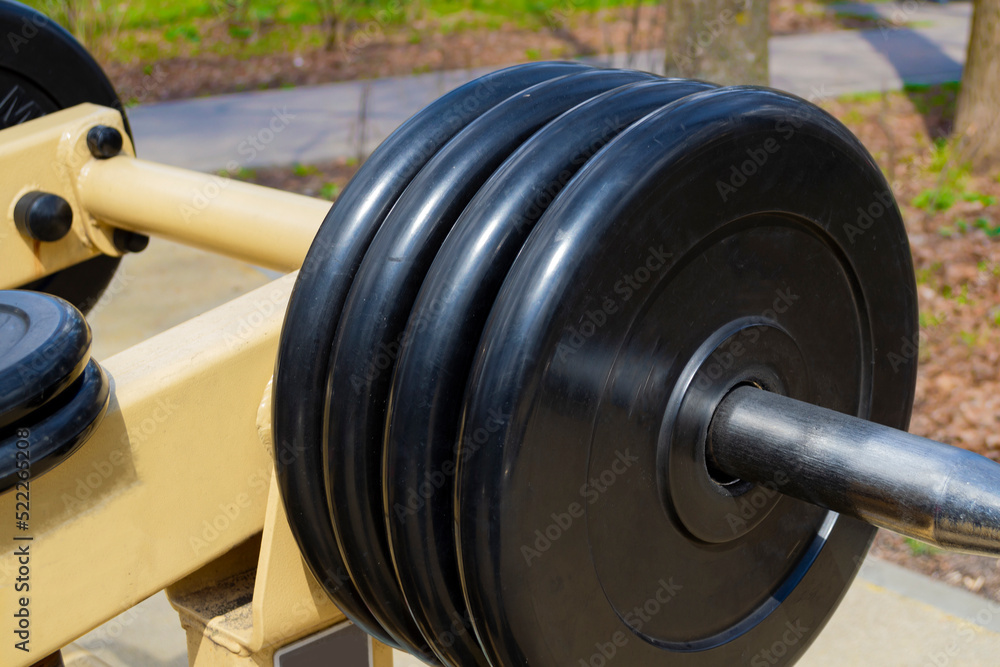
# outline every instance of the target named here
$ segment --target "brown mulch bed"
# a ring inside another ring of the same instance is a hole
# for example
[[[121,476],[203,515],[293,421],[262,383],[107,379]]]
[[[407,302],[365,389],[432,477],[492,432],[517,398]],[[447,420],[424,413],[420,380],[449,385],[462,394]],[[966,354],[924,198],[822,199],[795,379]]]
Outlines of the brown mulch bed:
[[[106,57],[103,64],[122,99],[131,104],[146,103],[215,94],[417,73],[468,67],[498,66],[533,60],[566,59],[615,52],[632,52],[661,47],[667,7],[643,5],[553,17],[548,26],[536,29],[513,26],[453,29],[438,21],[416,21],[406,26],[360,30],[331,49],[319,47],[293,52],[242,57],[194,50],[194,45],[175,44],[179,55],[155,62],[120,62]],[[877,22],[857,17],[835,15],[818,2],[807,0],[770,0],[771,30],[774,35],[875,27]],[[234,42],[224,22],[202,24],[202,43]],[[114,53],[114,43],[95,44],[95,53]],[[314,38],[319,41],[319,27],[305,25],[301,31]],[[239,43],[234,43],[222,51],[240,53]],[[138,36],[146,40],[160,38],[154,33]],[[266,25],[259,27],[262,32],[275,29]]]
[[[959,446],[1000,462],[1000,228],[1000,207],[985,197],[1000,199],[1000,176],[993,174],[955,179],[948,174],[959,167],[947,152],[934,150],[934,140],[950,135],[956,88],[949,86],[821,104],[844,122],[861,140],[887,173],[907,226],[917,278],[921,319],[918,376],[911,432]],[[943,552],[880,530],[870,554],[995,600],[1000,600],[1000,559]],[[973,201],[965,201],[961,195],[942,211],[913,201],[938,190],[943,207],[950,186]]]
[[[1000,462],[1000,254],[1000,209],[988,199],[1000,200],[1000,186],[995,175],[962,178],[953,203],[943,210],[930,211],[914,202],[939,190],[944,207],[950,180],[946,174],[959,165],[943,160],[932,148],[932,139],[949,131],[948,117],[954,103],[954,89],[934,89],[905,95],[897,94],[858,103],[835,102],[825,105],[853,130],[887,172],[908,229],[916,272],[921,316],[919,370],[911,432],[961,446]],[[946,163],[935,172],[935,159]]]

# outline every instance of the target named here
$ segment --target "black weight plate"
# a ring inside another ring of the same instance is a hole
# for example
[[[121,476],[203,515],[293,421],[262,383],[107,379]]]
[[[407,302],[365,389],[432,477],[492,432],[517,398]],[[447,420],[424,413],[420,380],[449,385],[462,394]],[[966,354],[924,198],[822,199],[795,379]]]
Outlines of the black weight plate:
[[[66,301],[40,293],[13,290],[0,292],[0,429],[34,411],[65,389],[81,375],[89,359],[91,332],[82,314]]]
[[[590,70],[537,84],[497,105],[465,128],[428,162],[407,188],[376,235],[353,282],[332,349],[327,408],[327,443],[324,455],[328,496],[336,536],[347,568],[369,608],[391,635],[413,651],[425,642],[403,598],[390,555],[383,511],[382,443],[392,368],[409,312],[424,275],[442,241],[473,195],[510,153],[552,118],[593,96],[649,75],[608,70]],[[410,567],[420,567],[421,554],[406,554]]]
[[[581,169],[547,210],[514,263],[485,327],[463,409],[457,499],[460,560],[469,609],[492,664],[555,667],[609,663],[634,666],[673,665],[790,664],[820,631],[852,579],[875,531],[871,526],[783,497],[760,519],[757,498],[767,501],[775,490],[742,484],[697,486],[711,475],[673,416],[679,393],[747,381],[905,429],[913,400],[916,360],[892,364],[890,356],[917,332],[915,286],[905,230],[888,186],[869,154],[842,125],[803,100],[765,89],[729,88],[688,96],[647,117],[619,135]],[[706,500],[681,518],[676,505],[679,490]],[[673,469],[688,455],[691,478],[683,489],[674,489]],[[728,538],[699,539],[721,519],[735,526]],[[729,518],[715,515],[708,493],[729,500]],[[859,205],[875,220],[857,226]],[[744,532],[740,521],[758,522]]]
[[[483,325],[510,266],[535,222],[573,174],[599,149],[632,122],[685,95],[715,87],[710,84],[678,80],[653,80],[627,85],[598,96],[562,114],[524,143],[475,195],[444,242],[424,280],[410,316],[393,379],[384,456],[385,506],[389,539],[402,591],[416,619],[427,618],[421,629],[449,665],[475,664],[468,643],[482,656],[473,634],[461,587],[454,534],[454,488],[455,454],[462,398]],[[423,554],[422,567],[412,567],[407,560],[410,554]]]
[[[362,603],[344,567],[332,532],[322,465],[323,418],[329,352],[344,303],[354,275],[373,236],[396,201],[417,172],[446,143],[468,123],[504,99],[540,81],[590,68],[572,63],[539,63],[512,67],[485,76],[456,89],[425,108],[393,132],[368,159],[335,202],[314,239],[295,284],[284,321],[276,365],[273,395],[273,428],[277,477],[291,529],[310,569],[333,600],[358,626],[387,644],[395,644]]]
[[[95,361],[90,361],[83,373],[73,384],[37,411],[21,421],[0,430],[0,493],[10,490],[20,481],[37,478],[66,459],[82,445],[99,424],[107,410],[110,394],[108,377]],[[21,461],[28,461],[29,473],[24,473],[18,466]]]
[[[124,110],[111,84],[97,63],[71,35],[48,17],[19,3],[0,0],[0,59],[0,129],[86,102],[114,108],[121,112],[126,130],[131,133]],[[120,260],[115,257],[99,256],[22,286],[26,289],[49,292],[68,300],[85,313],[96,303],[112,278]]]

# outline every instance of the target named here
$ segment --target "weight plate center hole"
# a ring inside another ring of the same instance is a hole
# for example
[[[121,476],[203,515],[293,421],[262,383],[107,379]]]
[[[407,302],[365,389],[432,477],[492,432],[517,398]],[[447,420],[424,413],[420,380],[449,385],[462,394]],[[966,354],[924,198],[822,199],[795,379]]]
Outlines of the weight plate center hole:
[[[780,499],[780,494],[766,493],[756,484],[724,471],[714,463],[708,445],[708,435],[712,417],[725,396],[737,387],[749,385],[785,395],[801,393],[800,381],[808,376],[799,348],[791,337],[772,321],[757,317],[744,317],[728,322],[706,337],[702,344],[691,354],[668,402],[661,430],[659,471],[662,497],[666,509],[693,539],[701,543],[718,544],[740,539],[767,518]],[[745,506],[752,501],[752,511],[746,511]]]
[[[701,435],[705,440],[705,464],[709,477],[717,484],[722,487],[734,497],[744,494],[752,488],[752,484],[730,474],[721,469],[717,464],[712,454],[708,441],[708,431]],[[736,383],[727,391],[726,395],[739,387],[750,386],[766,390],[768,388],[759,380],[747,380]],[[707,430],[711,430],[711,419]]]

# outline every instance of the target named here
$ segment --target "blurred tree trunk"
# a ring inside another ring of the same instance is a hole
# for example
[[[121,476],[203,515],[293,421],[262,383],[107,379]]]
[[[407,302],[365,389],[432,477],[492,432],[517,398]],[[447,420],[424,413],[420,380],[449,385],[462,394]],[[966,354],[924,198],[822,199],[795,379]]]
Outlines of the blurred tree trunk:
[[[725,85],[740,84],[769,85],[768,54],[769,23],[767,0],[666,0],[667,9],[665,70],[667,75],[702,79]]]
[[[1000,163],[1000,123],[997,116],[1000,111],[1000,0],[975,0],[971,32],[962,84],[958,99],[958,107],[954,135],[960,147],[959,156],[963,163],[970,163],[975,171],[982,172]]]
[[[321,21],[321,29],[325,37],[324,47],[328,51],[332,51],[342,40],[342,33],[345,28],[345,2],[341,0],[316,0],[315,2]]]

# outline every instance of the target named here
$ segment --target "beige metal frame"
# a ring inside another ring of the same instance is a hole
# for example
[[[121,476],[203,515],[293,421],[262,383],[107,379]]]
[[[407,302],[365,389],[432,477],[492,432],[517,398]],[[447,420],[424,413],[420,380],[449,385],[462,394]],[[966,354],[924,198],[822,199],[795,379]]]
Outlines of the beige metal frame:
[[[9,288],[21,285],[100,254],[119,255],[111,240],[111,230],[86,214],[76,196],[75,185],[82,166],[92,159],[86,145],[87,130],[98,124],[113,126],[123,131],[121,115],[113,110],[91,105],[81,105],[0,131],[0,200],[4,216],[0,223],[0,240],[3,260],[0,264],[0,288]],[[73,209],[74,221],[71,231],[65,238],[53,243],[40,243],[19,234],[14,223],[13,213],[15,205],[22,195],[33,190],[39,190],[59,195],[68,201]],[[131,144],[127,140],[123,150],[124,155],[133,155]]]
[[[30,528],[16,542],[10,532],[0,537],[0,609],[8,620],[22,596],[30,597],[30,654],[15,650],[12,641],[0,642],[0,665],[29,665],[165,588],[187,631],[191,665],[270,665],[275,649],[345,619],[306,569],[288,526],[273,475],[269,408],[270,386],[282,320],[296,274],[290,274],[101,362],[113,382],[111,405],[99,428],[74,456],[30,484]],[[0,222],[0,287],[12,287],[103,252],[113,254],[111,225],[167,238],[282,270],[297,269],[330,203],[136,160],[128,140],[121,157],[93,160],[85,146],[86,131],[98,123],[122,128],[120,115],[112,109],[82,105],[0,132],[0,199],[7,207],[6,220]],[[70,236],[53,244],[34,243],[18,234],[11,215],[19,194],[36,188],[61,195],[74,207],[74,223]],[[21,566],[17,549],[30,544],[30,593],[17,592],[13,585]],[[376,643],[372,648],[374,666],[389,667],[402,655]],[[0,516],[14,518],[15,495],[0,496]]]
[[[82,207],[96,218],[122,228],[169,239],[273,269],[291,271],[298,268],[318,228],[330,207],[327,201],[126,157],[117,157],[107,160],[92,160],[81,169],[78,187]]]

